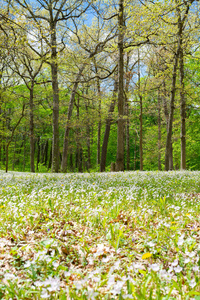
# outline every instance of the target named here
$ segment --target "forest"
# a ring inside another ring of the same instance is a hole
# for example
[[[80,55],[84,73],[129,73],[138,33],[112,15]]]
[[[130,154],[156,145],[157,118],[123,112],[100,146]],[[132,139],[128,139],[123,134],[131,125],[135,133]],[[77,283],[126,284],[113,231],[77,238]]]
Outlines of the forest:
[[[0,17],[0,169],[6,170],[38,172],[75,172],[141,170],[200,170],[200,95],[200,29],[199,2],[192,0],[147,1],[111,0],[67,0],[13,0],[7,1],[1,0]]]

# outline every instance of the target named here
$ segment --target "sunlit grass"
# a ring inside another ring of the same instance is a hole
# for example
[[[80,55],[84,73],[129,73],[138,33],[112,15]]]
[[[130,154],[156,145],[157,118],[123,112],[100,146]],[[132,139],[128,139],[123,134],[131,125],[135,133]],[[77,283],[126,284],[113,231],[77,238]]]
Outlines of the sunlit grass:
[[[200,299],[200,172],[139,172],[76,174],[44,174],[6,173],[0,172],[0,299],[183,299]]]

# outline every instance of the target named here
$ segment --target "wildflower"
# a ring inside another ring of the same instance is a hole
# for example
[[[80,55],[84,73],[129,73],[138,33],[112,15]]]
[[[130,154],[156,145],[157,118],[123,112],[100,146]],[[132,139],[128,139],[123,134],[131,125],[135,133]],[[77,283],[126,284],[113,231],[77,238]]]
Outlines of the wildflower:
[[[171,265],[174,267],[178,265],[178,261],[177,258],[174,262],[173,261]]]
[[[189,284],[190,287],[193,288],[196,286],[196,282],[195,279],[192,279]]]
[[[178,266],[174,268],[174,270],[176,273],[180,273],[181,272],[183,268],[178,265]]]
[[[48,279],[44,281],[45,285],[49,285],[51,286],[46,289],[51,292],[53,291],[56,291],[60,289],[60,279],[57,277],[52,278],[51,276],[49,277],[48,278]]]
[[[127,299],[134,299],[132,295],[130,294],[126,294],[128,295],[123,295],[123,298],[125,299],[129,298]]]
[[[151,264],[150,267],[152,270],[156,272],[159,271],[160,267],[159,264]]]
[[[193,251],[194,252],[190,252],[189,251],[188,256],[191,258],[195,256],[195,252]]]
[[[199,267],[197,266],[195,266],[191,269],[193,269],[193,271],[197,272],[195,271],[199,272]]]
[[[182,246],[184,242],[184,234],[180,236],[178,242],[178,246]]]
[[[111,259],[108,257],[104,257],[106,258],[102,258],[102,263],[105,263],[109,261]]]
[[[163,279],[168,280],[170,280],[172,276],[172,274],[171,273],[164,270],[162,270],[160,271],[160,275]]]
[[[31,263],[32,262],[28,261],[24,264],[24,268],[26,268],[30,267]]]
[[[155,245],[155,243],[154,243],[151,241],[146,244],[150,247],[154,247]]]
[[[7,280],[11,280],[16,279],[16,276],[15,275],[10,273],[6,273],[4,276],[5,279]]]
[[[56,261],[55,260],[52,264],[54,268],[57,268],[59,266],[59,262]]]
[[[188,259],[187,257],[184,261],[185,264],[189,263],[190,261],[189,257]]]
[[[46,290],[44,289],[43,289],[41,294],[40,297],[43,298],[49,298],[50,296]]]
[[[142,255],[142,259],[146,259],[151,257],[152,255],[152,254],[148,252]]]

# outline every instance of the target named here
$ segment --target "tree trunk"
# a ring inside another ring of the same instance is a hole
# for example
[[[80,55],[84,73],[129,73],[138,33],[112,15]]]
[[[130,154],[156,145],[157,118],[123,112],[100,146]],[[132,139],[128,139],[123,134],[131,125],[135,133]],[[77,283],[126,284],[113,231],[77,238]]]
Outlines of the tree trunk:
[[[51,72],[52,80],[53,100],[53,129],[52,150],[52,172],[59,172],[59,96],[58,77],[58,72],[57,53],[57,49],[56,32],[56,28],[54,24],[51,24]]]
[[[158,170],[161,170],[161,107],[160,98],[160,94],[158,91]]]
[[[134,170],[136,170],[136,166],[137,156],[136,157],[137,150],[137,146],[136,148],[137,144],[137,132],[135,135],[134,151]]]
[[[31,85],[31,86],[29,90],[29,110],[30,108],[29,114],[30,134],[30,170],[31,172],[35,172],[34,157],[34,116],[33,109],[34,111],[33,96],[33,91],[34,83],[32,80]]]
[[[16,156],[16,140],[15,138],[14,149],[14,153],[12,167],[12,171],[14,171],[15,164]]]
[[[117,79],[116,81],[115,79],[114,86],[113,95],[109,110],[108,117],[106,120],[105,132],[104,135],[102,147],[101,158],[100,168],[100,172],[105,172],[106,163],[107,149],[109,137],[111,124],[112,118],[112,114],[114,111],[115,106],[116,102],[116,94],[118,87]]]
[[[37,154],[37,172],[38,170],[38,166],[40,162],[40,137],[38,137],[37,142],[37,151],[38,149]]]
[[[23,154],[23,172],[25,172],[26,160],[26,134],[24,134],[23,137],[23,151],[24,149]],[[26,129],[25,127],[25,131],[26,133]]]
[[[166,143],[165,156],[165,170],[168,171],[172,166],[169,165],[170,160],[170,156],[172,161],[172,144],[171,146],[172,136],[173,119],[174,111],[175,94],[176,86],[177,68],[178,63],[179,51],[179,44],[177,50],[177,51],[175,54],[173,70],[172,85],[171,89],[170,108],[169,118],[168,122],[167,135]]]
[[[129,132],[130,134],[129,128],[130,124],[129,123],[129,113],[128,100],[126,103],[126,112],[127,116],[126,129],[126,166],[127,170],[130,170],[130,136]]]
[[[116,171],[124,171],[124,94],[123,96],[124,90],[124,52],[123,54],[124,48],[124,40],[123,42],[124,36],[124,0],[119,0],[118,24],[118,31],[119,29],[118,36],[118,112],[117,133],[117,148],[116,167]]]
[[[50,152],[48,165],[48,169],[51,169],[52,161],[52,141],[51,143]]]
[[[48,156],[48,144],[49,144],[47,139],[45,145],[44,158],[44,165],[47,166]]]
[[[180,50],[179,61],[180,79],[180,94],[181,118],[181,169],[184,170],[186,169],[186,104],[184,90],[184,61],[182,43],[182,35],[180,38]]]
[[[143,171],[143,101],[141,93],[140,75],[140,56],[139,47],[138,49],[138,92],[139,96],[140,110],[139,123],[140,121],[140,140],[139,145],[140,163],[140,171]]]
[[[97,83],[98,95],[98,99],[99,103],[98,112],[99,117],[98,128],[97,146],[97,165],[100,165],[101,155],[101,93],[99,79]]]
[[[63,150],[61,168],[62,172],[66,172],[67,168],[67,161],[68,143],[70,127],[70,122],[72,114],[74,103],[76,93],[80,79],[81,76],[84,69],[86,65],[84,64],[83,64],[78,73],[71,93],[69,104],[67,118],[67,123],[65,129],[64,141],[63,146]]]
[[[142,97],[143,96],[139,95],[140,103],[140,119],[139,117],[140,121],[140,145],[139,149],[140,157],[140,171],[143,171],[143,108]]]

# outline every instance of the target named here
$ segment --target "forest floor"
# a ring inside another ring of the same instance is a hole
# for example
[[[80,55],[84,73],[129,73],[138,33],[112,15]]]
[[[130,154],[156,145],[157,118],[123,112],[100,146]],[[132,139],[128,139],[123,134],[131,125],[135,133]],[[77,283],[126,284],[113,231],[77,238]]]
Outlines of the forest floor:
[[[0,170],[0,299],[135,299],[200,299],[200,172],[174,172],[139,172],[75,174],[37,174],[8,172],[7,174]]]

